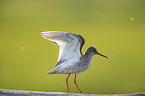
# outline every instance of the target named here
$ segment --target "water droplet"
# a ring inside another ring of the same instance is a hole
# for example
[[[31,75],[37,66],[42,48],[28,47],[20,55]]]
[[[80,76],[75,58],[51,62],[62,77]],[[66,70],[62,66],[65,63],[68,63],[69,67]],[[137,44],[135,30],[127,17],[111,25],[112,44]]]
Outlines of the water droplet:
[[[94,84],[95,84],[95,81],[91,82]]]
[[[129,19],[132,21],[134,21],[134,18],[132,17]]]
[[[117,49],[118,48],[113,48],[113,51],[116,51]]]
[[[21,50],[24,50],[24,48],[25,47],[21,46]]]

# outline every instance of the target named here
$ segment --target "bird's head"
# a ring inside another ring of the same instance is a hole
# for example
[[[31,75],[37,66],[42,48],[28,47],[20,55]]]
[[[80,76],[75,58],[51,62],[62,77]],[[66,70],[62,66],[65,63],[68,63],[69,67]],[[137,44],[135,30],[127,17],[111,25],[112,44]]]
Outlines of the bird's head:
[[[108,58],[108,57],[98,52],[96,48],[92,46],[91,46],[87,49],[89,50],[87,51],[93,55],[98,55],[102,56],[106,58]]]

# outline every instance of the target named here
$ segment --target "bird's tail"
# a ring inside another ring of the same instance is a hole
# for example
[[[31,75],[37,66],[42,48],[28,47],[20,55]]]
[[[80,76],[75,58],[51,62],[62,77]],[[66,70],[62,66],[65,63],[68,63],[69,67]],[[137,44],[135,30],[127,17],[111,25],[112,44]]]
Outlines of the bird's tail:
[[[46,74],[57,74],[57,73],[54,69],[50,71]]]

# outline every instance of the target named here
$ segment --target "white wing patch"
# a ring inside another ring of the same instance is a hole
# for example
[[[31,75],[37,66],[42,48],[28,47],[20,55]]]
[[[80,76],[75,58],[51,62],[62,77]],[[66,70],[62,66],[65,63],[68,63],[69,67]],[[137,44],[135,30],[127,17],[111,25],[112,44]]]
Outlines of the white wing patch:
[[[48,31],[46,32],[42,32],[39,34],[43,35],[41,36],[48,40],[55,42],[60,46],[59,52],[59,56],[57,61],[60,62],[65,60],[72,59],[72,57],[76,58],[80,58],[81,56],[80,49],[81,45],[81,41],[78,35],[71,33],[67,32],[53,31]]]

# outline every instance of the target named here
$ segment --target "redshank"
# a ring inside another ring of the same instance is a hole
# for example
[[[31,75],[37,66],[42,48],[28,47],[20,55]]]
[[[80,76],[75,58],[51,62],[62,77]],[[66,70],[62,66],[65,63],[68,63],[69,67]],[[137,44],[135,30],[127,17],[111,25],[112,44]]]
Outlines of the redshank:
[[[59,45],[60,47],[59,52],[59,56],[56,64],[54,69],[47,73],[48,74],[68,74],[66,81],[68,93],[70,93],[68,81],[70,75],[73,74],[74,74],[74,82],[79,91],[80,94],[82,94],[82,92],[79,87],[76,81],[76,78],[77,74],[82,72],[89,68],[89,67],[91,64],[93,55],[98,55],[102,56],[106,58],[108,58],[108,57],[103,55],[97,51],[95,47],[92,46],[88,47],[84,54],[82,54],[81,50],[85,42],[85,39],[80,35],[68,32],[54,31],[49,31],[45,32],[41,32],[40,35],[46,39],[51,41],[55,44]]]

